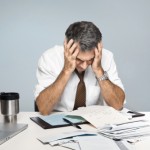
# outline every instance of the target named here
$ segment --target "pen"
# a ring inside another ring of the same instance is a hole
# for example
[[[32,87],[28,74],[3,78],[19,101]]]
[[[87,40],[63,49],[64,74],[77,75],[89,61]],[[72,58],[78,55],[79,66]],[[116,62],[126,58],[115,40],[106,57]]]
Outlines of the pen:
[[[69,120],[65,118],[63,118],[64,121],[75,127],[79,129],[81,129],[81,127],[75,124]]]

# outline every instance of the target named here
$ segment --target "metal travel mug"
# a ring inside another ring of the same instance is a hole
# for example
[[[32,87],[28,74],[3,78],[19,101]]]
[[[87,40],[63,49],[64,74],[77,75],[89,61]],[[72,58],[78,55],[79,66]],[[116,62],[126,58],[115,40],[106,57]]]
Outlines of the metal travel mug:
[[[19,112],[19,94],[17,93],[0,93],[1,109],[1,113],[4,117],[4,122],[7,123],[12,123],[17,122],[17,115]]]

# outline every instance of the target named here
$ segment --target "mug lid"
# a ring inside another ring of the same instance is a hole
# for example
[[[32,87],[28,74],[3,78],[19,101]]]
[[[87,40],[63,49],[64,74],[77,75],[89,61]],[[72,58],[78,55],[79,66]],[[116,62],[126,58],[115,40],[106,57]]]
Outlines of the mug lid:
[[[10,100],[19,99],[19,93],[11,92],[7,93],[4,92],[0,93],[0,100]]]

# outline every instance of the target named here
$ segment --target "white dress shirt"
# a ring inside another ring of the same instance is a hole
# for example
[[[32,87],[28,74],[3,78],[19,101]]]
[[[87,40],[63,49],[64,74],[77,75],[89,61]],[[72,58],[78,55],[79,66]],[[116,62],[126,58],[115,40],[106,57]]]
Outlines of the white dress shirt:
[[[40,59],[39,60],[37,72],[37,78],[38,82],[35,88],[35,99],[39,94],[39,93],[55,81],[58,76],[62,70],[62,69],[64,65],[64,50],[63,46],[56,46],[52,48],[51,48],[44,52]],[[93,105],[107,105],[101,95],[101,91],[98,82],[92,69],[90,65],[86,70],[84,76],[84,80],[86,87],[86,106]],[[72,74],[69,80],[59,101],[55,107],[54,110],[63,111],[72,111],[74,106],[75,100],[76,91],[79,80],[78,75],[77,77],[76,73],[72,73]],[[103,48],[102,53],[102,59],[101,61],[104,71],[107,71],[109,78],[110,81],[117,85],[124,90],[123,84],[118,76],[118,75],[115,62],[113,56],[112,52],[109,51]]]

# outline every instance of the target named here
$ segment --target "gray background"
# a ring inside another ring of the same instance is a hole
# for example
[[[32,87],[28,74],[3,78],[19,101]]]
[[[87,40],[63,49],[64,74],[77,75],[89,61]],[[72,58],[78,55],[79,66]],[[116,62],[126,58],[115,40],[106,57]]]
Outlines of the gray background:
[[[20,93],[20,111],[34,111],[34,98],[33,94],[36,81],[36,71],[38,59],[45,50],[57,44],[62,44],[64,40],[64,32],[69,25],[75,21],[86,20],[94,22],[100,29],[103,35],[104,48],[111,50],[114,54],[115,60],[118,67],[118,71],[126,90],[127,107],[131,109],[142,111],[150,111],[150,92],[149,88],[150,78],[150,61],[149,59],[150,53],[150,1],[148,0],[92,0],[24,0],[0,0],[0,91],[8,92],[12,91]]]

